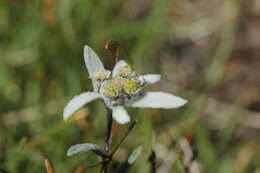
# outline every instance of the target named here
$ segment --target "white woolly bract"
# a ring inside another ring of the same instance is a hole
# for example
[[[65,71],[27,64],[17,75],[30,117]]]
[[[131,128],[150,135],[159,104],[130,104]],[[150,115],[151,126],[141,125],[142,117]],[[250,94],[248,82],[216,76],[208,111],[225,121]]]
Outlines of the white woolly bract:
[[[78,144],[74,145],[68,149],[67,154],[67,156],[71,156],[78,153],[82,152],[95,151],[101,151],[104,149],[100,146],[95,144],[87,143],[83,143],[85,144]]]
[[[117,62],[113,69],[112,73],[112,77],[116,77],[114,76],[118,75],[119,72],[121,68],[127,65],[127,63],[123,60],[119,60],[121,61]]]
[[[131,106],[133,107],[152,108],[160,108],[167,109],[176,108],[181,106],[188,102],[187,101],[181,98],[168,93],[160,92],[145,92],[142,97],[135,101]]]
[[[65,106],[63,116],[64,120],[68,119],[70,116],[83,106],[88,103],[96,99],[101,97],[98,93],[92,92],[85,92],[77,96],[73,97],[73,99],[69,101],[69,103]]]
[[[128,114],[125,109],[121,106],[117,106],[115,107],[111,107],[112,109],[112,113],[113,119],[117,121],[118,123],[123,124],[130,122],[130,118]]]
[[[161,79],[161,75],[157,74],[148,74],[146,75],[140,76],[141,81],[142,80],[144,80],[149,84],[154,84],[160,80]]]

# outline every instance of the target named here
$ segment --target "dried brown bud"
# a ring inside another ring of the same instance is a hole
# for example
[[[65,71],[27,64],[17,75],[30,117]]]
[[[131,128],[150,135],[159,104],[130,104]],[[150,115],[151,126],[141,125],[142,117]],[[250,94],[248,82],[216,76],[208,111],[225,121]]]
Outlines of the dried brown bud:
[[[119,43],[117,41],[113,40],[109,40],[106,42],[105,49],[106,49],[110,51],[116,51],[118,49],[119,45]]]
[[[47,172],[48,173],[55,173],[54,169],[49,159],[45,159],[45,165]]]

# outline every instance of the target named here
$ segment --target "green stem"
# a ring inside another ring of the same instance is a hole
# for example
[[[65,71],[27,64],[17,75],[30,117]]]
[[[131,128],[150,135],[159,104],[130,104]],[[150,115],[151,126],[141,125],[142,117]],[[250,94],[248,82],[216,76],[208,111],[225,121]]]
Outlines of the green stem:
[[[137,121],[135,119],[132,124],[129,126],[128,130],[125,134],[121,139],[117,145],[115,147],[109,156],[111,159],[115,153],[120,146],[124,141],[131,131],[135,125]]]

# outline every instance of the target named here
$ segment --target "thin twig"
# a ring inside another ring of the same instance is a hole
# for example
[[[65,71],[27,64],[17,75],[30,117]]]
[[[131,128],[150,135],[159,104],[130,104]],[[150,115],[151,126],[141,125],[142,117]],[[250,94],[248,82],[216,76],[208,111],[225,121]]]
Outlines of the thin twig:
[[[108,165],[111,161],[113,156],[114,156],[115,153],[121,145],[132,130],[134,127],[137,121],[135,119],[129,127],[127,131],[124,135],[120,140],[119,142],[112,151],[109,155],[108,157],[103,159],[104,163],[103,161],[103,166],[101,168],[100,173],[102,173],[104,171],[105,173],[107,172],[105,172]]]
[[[73,172],[75,173],[82,173],[86,171],[86,169],[96,167],[103,164],[103,161],[102,161],[100,162],[99,162],[87,165],[83,165],[78,168]]]
[[[105,49],[110,51],[112,52],[114,57],[112,58],[116,58],[114,60],[115,65],[118,61],[119,59],[119,52],[120,54],[119,49],[120,45],[117,41],[113,40],[109,40],[106,42]]]
[[[119,60],[119,54],[120,52],[118,47],[116,50],[115,60],[116,64]]]
[[[113,40],[109,40],[106,42],[105,49],[110,51],[112,52],[115,59],[115,65],[118,62],[120,57],[119,58],[120,54],[120,49],[125,52],[126,56],[128,61],[132,62],[132,60],[131,60],[129,51],[117,41]]]
[[[157,172],[156,169],[156,155],[154,151],[152,149],[152,152],[149,158],[149,161],[151,165],[151,173],[156,173]]]
[[[110,156],[111,159],[115,153],[120,146],[124,141],[125,139],[129,134],[135,125],[137,121],[135,119],[129,127],[128,130],[124,135],[119,142],[115,147],[111,153]]]
[[[107,109],[107,131],[105,141],[104,149],[105,153],[109,154],[107,153],[109,153],[109,149],[112,141],[112,129],[113,123],[112,114],[112,110],[108,108]],[[106,159],[107,161],[107,157],[104,157],[103,160],[104,161],[103,165],[101,169],[101,173],[103,169],[104,171],[104,173],[109,173],[108,167],[107,164],[108,166]]]
[[[105,140],[105,144],[104,149],[106,153],[109,153],[109,149],[111,144],[112,138],[112,127],[113,123],[112,114],[112,110],[108,108],[107,109],[107,131]]]
[[[131,62],[132,64],[132,59],[131,59],[129,51],[123,46],[121,44],[120,47],[126,54],[127,60]]]
[[[185,136],[186,140],[187,138],[188,143],[191,143],[193,137],[195,132],[196,127],[197,127],[203,118],[205,114],[201,112],[193,121],[189,129],[188,130],[188,131]]]

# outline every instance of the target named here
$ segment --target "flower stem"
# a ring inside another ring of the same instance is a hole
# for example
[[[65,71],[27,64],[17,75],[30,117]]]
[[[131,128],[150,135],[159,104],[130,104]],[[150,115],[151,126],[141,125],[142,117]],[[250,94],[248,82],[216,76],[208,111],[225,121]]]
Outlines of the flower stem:
[[[154,151],[152,149],[152,152],[149,158],[149,162],[151,163],[151,173],[156,173],[157,172],[156,169],[156,155]]]
[[[134,127],[137,121],[135,119],[130,126],[129,126],[127,131],[116,146],[115,147],[109,155],[107,152],[108,156],[109,157],[104,157],[102,162],[103,162],[100,172],[101,173],[102,173],[104,169],[104,173],[108,173],[108,165],[112,159],[112,158],[117,150],[124,141],[126,138],[130,133]],[[112,125],[111,123],[111,127],[112,129]],[[108,147],[108,151],[109,153],[109,149]],[[110,146],[110,145],[111,144],[107,145]],[[112,136],[111,133],[110,135]]]
[[[111,153],[110,156],[111,159],[115,153],[120,146],[124,141],[131,131],[135,125],[137,121],[135,119],[130,126],[129,125],[128,130],[124,135],[119,142],[115,147]]]
[[[109,149],[112,141],[112,127],[113,123],[112,114],[112,110],[108,108],[107,109],[107,131],[105,139],[105,144],[104,149],[106,153],[109,153]]]
[[[113,123],[112,114],[112,110],[108,108],[107,109],[107,131],[105,139],[104,151],[108,154],[109,154],[110,144],[111,146],[112,140],[112,127]],[[109,173],[108,168],[106,163],[104,166],[104,173],[108,173],[108,171]],[[106,159],[108,158],[103,158]]]

